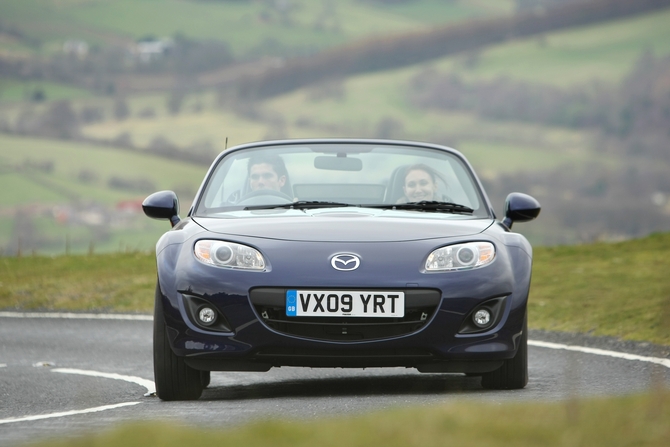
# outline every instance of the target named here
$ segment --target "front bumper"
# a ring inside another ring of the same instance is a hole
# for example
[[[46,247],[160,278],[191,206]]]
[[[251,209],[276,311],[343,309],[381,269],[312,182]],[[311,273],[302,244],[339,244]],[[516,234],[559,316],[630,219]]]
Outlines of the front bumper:
[[[196,369],[215,371],[266,371],[272,367],[288,366],[361,368],[370,367],[413,367],[423,372],[456,372],[479,373],[496,370],[504,360],[513,357],[518,347],[517,341],[522,331],[526,305],[513,307],[514,300],[507,297],[499,322],[488,331],[477,334],[458,334],[469,309],[476,307],[482,301],[470,298],[440,298],[435,310],[418,329],[405,334],[370,340],[325,340],[279,332],[258,313],[248,297],[225,298],[226,306],[216,306],[230,322],[237,323],[230,332],[212,332],[199,327],[191,320],[181,295],[178,300],[178,308],[171,307],[169,298],[162,296],[171,346],[176,355],[183,357],[190,366]]]

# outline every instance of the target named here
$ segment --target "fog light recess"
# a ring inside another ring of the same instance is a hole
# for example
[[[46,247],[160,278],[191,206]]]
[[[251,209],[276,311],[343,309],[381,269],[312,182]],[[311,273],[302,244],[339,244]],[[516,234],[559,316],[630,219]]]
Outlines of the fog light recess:
[[[498,325],[504,316],[504,312],[506,297],[498,297],[486,301],[475,306],[470,313],[466,315],[458,332],[460,334],[474,334],[486,332],[492,329]]]
[[[204,306],[199,309],[198,314],[199,321],[202,325],[207,326],[211,326],[216,322],[217,318],[217,314],[215,310],[208,306]]]

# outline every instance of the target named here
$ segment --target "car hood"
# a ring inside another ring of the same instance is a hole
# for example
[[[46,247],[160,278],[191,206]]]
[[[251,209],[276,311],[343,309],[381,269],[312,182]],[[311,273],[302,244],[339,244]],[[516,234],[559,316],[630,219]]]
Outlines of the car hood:
[[[489,218],[474,218],[470,216],[388,210],[331,210],[280,210],[242,211],[223,214],[215,218],[192,217],[194,221],[209,232],[225,235],[311,242],[379,242],[406,241],[453,237],[466,237],[481,233],[495,222]]]

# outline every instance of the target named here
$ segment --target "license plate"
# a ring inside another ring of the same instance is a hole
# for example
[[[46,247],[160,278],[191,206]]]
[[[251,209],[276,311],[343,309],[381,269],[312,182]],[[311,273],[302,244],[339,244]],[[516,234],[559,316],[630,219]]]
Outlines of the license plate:
[[[318,316],[329,317],[336,316],[359,317],[404,317],[404,293],[395,291],[340,291],[308,290],[288,290],[286,294],[286,316]]]

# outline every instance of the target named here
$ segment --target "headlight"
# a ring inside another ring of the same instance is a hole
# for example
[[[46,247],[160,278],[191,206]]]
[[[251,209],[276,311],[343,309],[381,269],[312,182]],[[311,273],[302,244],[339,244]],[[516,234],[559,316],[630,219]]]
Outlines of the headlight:
[[[494,245],[488,242],[471,242],[443,247],[432,252],[428,257],[425,264],[425,269],[427,272],[448,271],[468,269],[484,266],[492,262],[495,257],[495,249]]]
[[[260,252],[253,248],[247,246],[229,242],[210,240],[201,240],[195,243],[194,252],[197,259],[206,264],[224,268],[254,270],[263,270],[265,267],[265,262]]]

